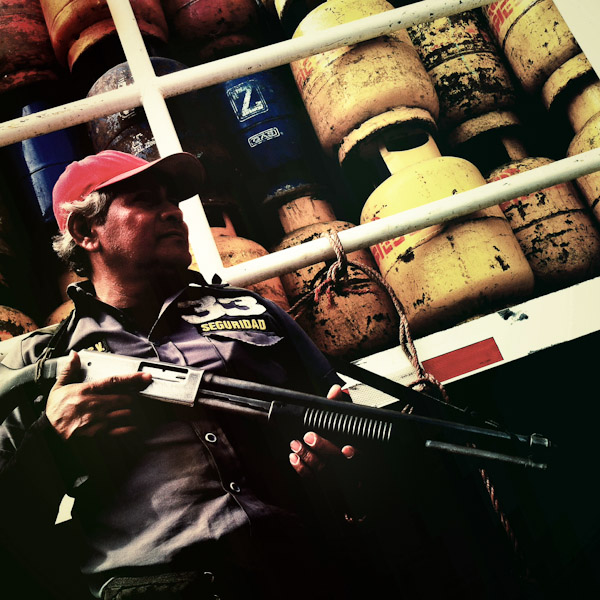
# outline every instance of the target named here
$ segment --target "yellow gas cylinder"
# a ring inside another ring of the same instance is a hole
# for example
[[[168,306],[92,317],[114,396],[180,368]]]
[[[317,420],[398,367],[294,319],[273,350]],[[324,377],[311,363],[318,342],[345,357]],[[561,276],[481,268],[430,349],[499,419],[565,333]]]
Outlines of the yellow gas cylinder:
[[[440,103],[439,125],[446,128],[478,115],[515,105],[516,97],[512,80],[499,51],[488,30],[487,24],[482,17],[480,12],[468,11],[411,27],[407,30],[416,49],[426,69],[433,81]]]
[[[413,334],[424,335],[507,304],[530,294],[535,283],[533,273],[500,207],[494,206],[445,223],[431,226],[373,246],[371,250],[382,274],[402,302]],[[363,209],[360,223],[366,223],[486,184],[485,180],[475,166],[461,158],[441,156],[432,136],[426,135],[423,145],[407,150],[388,150],[394,140],[382,140],[380,147],[381,156],[391,175],[371,194]]]
[[[600,239],[596,225],[587,206],[572,183],[563,183],[500,204],[534,272],[537,287],[541,292],[554,289],[580,281],[597,274],[600,266]],[[464,123],[455,129],[449,141],[452,146],[462,157],[472,161],[490,182],[551,163],[551,159],[543,157],[530,157],[523,140],[524,128],[515,113],[499,111],[487,114]]]
[[[573,183],[565,182],[500,204],[533,270],[537,284],[542,290],[555,289],[587,279],[600,273],[600,235],[585,203],[581,200]],[[498,168],[490,174],[487,181],[495,181],[554,162],[550,158],[532,157],[515,155],[513,161]]]
[[[566,62],[549,77],[542,89],[542,99],[550,114],[562,117],[565,113],[574,131],[579,132],[591,117],[600,112],[600,81],[589,61],[584,54],[580,53]]]
[[[434,134],[437,130],[436,122],[428,111],[417,108],[399,107],[367,120],[345,137],[338,149],[338,159],[343,177],[348,186],[349,193],[343,196],[343,204],[340,208],[343,212],[345,219],[354,223],[359,222],[362,209],[368,197],[389,175],[389,170],[381,157],[380,144],[382,139],[390,140],[396,149],[414,149],[411,156],[415,157],[418,148],[422,147],[427,134]]]
[[[482,8],[492,31],[517,77],[526,91],[530,93],[537,92],[551,73],[580,51],[579,47],[573,35],[552,0],[500,0]]]
[[[517,114],[511,111],[500,110],[489,112],[461,123],[446,135],[445,142],[451,152],[473,163],[478,169],[485,176],[501,165],[511,160],[516,156],[527,156],[526,151],[521,141],[522,123]]]
[[[542,93],[543,100],[552,118],[562,117],[565,113],[576,135],[568,146],[567,155],[572,156],[600,147],[600,81],[588,60],[582,53],[567,62],[554,72],[545,84]],[[577,185],[594,213],[596,220],[600,221],[600,173],[595,172],[576,179]]]
[[[296,320],[324,353],[333,356],[342,356],[348,359],[355,359],[389,347],[397,343],[399,334],[397,312],[384,288],[358,268],[348,265],[347,281],[338,291],[331,294],[321,293],[317,301],[313,297],[303,305]],[[274,250],[286,249],[325,235],[330,231],[338,232],[354,227],[351,223],[337,220],[330,204],[311,195],[299,197],[287,202],[279,208],[279,218],[286,235]],[[281,280],[292,305],[312,292],[325,280],[330,265],[322,262],[282,275]],[[376,271],[376,267],[368,250],[361,250],[347,254],[348,261],[365,264]]]
[[[20,311],[14,308],[0,305],[0,341],[6,340],[38,329],[38,327],[32,319]]]
[[[222,226],[211,226],[211,231],[224,267],[228,267],[267,255],[268,251],[262,246],[252,240],[237,236],[236,232],[230,217],[227,213],[222,212]],[[286,311],[290,308],[280,277],[276,277],[244,287],[255,292],[277,304]],[[191,249],[192,261],[190,269],[201,271]]]
[[[336,148],[351,131],[365,121],[399,106],[418,107],[426,110],[436,119],[439,112],[439,104],[435,90],[406,31],[402,30],[374,39],[322,53],[290,63],[299,90],[321,144],[326,152],[333,153]],[[294,38],[392,9],[392,5],[382,0],[329,0],[309,13],[302,21],[294,33]]]
[[[589,119],[584,126],[575,136],[569,146],[567,154],[571,156],[588,151],[593,149],[600,148],[600,113],[597,113]],[[596,172],[577,178],[577,184],[592,209],[597,220],[600,221],[600,172]]]

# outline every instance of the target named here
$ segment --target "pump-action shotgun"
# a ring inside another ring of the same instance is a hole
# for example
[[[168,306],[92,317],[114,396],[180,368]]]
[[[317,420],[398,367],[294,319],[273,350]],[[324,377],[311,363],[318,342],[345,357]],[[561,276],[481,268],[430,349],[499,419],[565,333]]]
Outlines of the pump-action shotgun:
[[[361,447],[373,444],[416,449],[422,447],[470,457],[479,461],[495,460],[541,470],[547,468],[547,454],[553,445],[547,438],[538,434],[522,435],[503,430],[498,427],[482,427],[452,419],[448,420],[382,408],[375,408],[350,402],[333,401],[314,395],[222,376],[196,368],[114,354],[83,350],[78,352],[81,360],[82,381],[93,381],[116,375],[144,372],[152,374],[152,382],[138,394],[144,397],[194,408],[199,405],[268,421],[277,427],[290,429],[302,433],[310,430],[341,443],[351,443]],[[66,363],[67,357],[45,360],[41,369],[35,364],[19,369],[11,369],[0,363],[0,417],[5,418],[16,407],[23,396],[17,392],[26,387],[54,381]],[[404,386],[396,386],[402,389],[402,403],[417,404],[428,396]]]

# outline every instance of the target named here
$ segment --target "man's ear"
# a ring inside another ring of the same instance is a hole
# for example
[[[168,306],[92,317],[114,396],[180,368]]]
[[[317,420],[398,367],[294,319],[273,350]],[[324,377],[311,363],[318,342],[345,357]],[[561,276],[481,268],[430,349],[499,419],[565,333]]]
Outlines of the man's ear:
[[[96,251],[99,246],[99,242],[95,226],[90,226],[86,218],[81,215],[75,214],[70,214],[67,223],[67,228],[73,239],[77,245],[90,252]]]

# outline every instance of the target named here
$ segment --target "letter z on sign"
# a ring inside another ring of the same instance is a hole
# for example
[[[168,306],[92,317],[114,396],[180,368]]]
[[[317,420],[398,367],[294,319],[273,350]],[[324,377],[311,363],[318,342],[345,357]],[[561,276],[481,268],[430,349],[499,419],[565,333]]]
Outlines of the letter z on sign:
[[[242,122],[259,114],[267,112],[269,108],[262,93],[259,83],[255,80],[250,80],[241,83],[227,90],[227,94],[232,107],[239,122]]]

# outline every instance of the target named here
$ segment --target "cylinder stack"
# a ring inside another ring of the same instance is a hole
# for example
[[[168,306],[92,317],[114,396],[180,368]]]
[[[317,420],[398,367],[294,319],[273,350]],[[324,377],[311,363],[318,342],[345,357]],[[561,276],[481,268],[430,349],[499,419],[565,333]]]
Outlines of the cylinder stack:
[[[275,251],[397,213],[552,162],[561,150],[545,155],[529,150],[527,114],[541,98],[551,116],[568,119],[575,134],[567,152],[571,155],[599,145],[600,84],[551,0],[506,0],[335,49],[166,100],[183,149],[200,157],[206,177],[200,197],[225,267]],[[593,174],[573,184],[554,186],[495,207],[402,235],[346,257],[378,270],[400,299],[414,334],[424,335],[522,299],[597,276],[600,251],[597,220],[600,186]],[[160,76],[287,38],[298,38],[407,4],[382,0],[234,0],[132,0],[132,6],[156,74]],[[26,97],[17,110],[41,110],[49,99],[21,92],[67,75],[76,95],[92,97],[133,82],[105,0],[40,0],[40,4],[6,0],[1,6],[21,37],[8,53],[15,58],[4,76],[8,94]],[[252,286],[286,309],[313,293],[296,319],[327,354],[350,357],[365,356],[395,343],[398,316],[382,286],[354,267],[320,294],[331,263],[319,263]],[[160,157],[151,127],[141,106],[93,120],[86,129],[88,145],[66,156],[54,150],[49,157],[33,148],[37,142],[22,142],[21,168],[12,170],[37,190],[39,181],[57,177],[67,163],[93,151],[116,149],[151,160]],[[42,322],[61,319],[70,306],[63,287],[78,277],[71,273],[58,273],[58,301],[41,312]],[[48,196],[51,183],[30,202],[43,226],[54,227]],[[15,253],[6,247],[3,264]]]
[[[547,78],[565,62],[580,52],[577,42],[552,0],[500,0],[482,8],[484,14],[496,39],[524,90],[531,95],[539,92]]]
[[[584,54],[580,53],[565,63],[550,76],[543,88],[542,95],[545,104],[551,116],[558,119],[567,119],[575,134],[568,147],[567,156],[573,156],[600,147],[600,81]],[[596,218],[600,223],[600,174],[596,172],[577,179],[577,185],[591,208]]]
[[[498,207],[492,207],[454,220],[409,233],[373,247],[372,251],[383,275],[401,300],[413,333],[422,335],[486,312],[491,309],[528,296],[534,287],[533,274],[506,219]],[[425,132],[419,137],[406,140],[396,136],[377,137],[373,141],[381,158],[389,170],[389,175],[367,199],[361,217],[361,223],[372,221],[483,185],[486,181],[475,166],[463,159],[441,155],[431,135]]]

